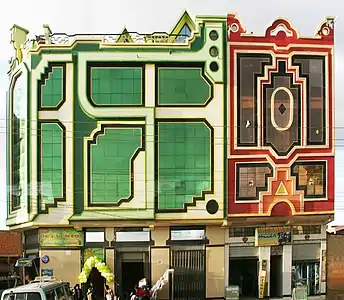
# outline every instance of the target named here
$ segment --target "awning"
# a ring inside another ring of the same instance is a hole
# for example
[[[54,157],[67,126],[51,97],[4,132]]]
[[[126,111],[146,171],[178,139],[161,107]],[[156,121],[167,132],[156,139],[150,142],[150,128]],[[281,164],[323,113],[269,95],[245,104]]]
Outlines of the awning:
[[[32,267],[35,259],[37,258],[21,258],[16,261],[15,267]]]

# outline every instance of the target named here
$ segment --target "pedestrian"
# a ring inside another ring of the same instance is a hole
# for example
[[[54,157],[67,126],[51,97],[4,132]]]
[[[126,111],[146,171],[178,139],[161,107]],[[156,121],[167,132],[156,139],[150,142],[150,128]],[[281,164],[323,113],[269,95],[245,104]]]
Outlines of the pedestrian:
[[[87,291],[87,295],[86,293],[87,297],[87,300],[93,300],[93,287],[91,284]]]
[[[114,293],[112,289],[107,285],[105,285],[106,299],[107,300],[114,300]]]
[[[74,300],[82,300],[83,298],[82,294],[82,290],[79,284],[76,284],[73,289],[73,292]]]

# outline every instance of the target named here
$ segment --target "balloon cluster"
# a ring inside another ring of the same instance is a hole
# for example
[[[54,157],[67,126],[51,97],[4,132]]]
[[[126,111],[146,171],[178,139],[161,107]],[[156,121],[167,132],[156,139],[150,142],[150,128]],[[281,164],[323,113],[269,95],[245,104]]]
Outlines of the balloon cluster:
[[[78,278],[80,283],[86,283],[89,276],[92,270],[92,268],[96,268],[100,273],[106,280],[108,282],[110,282],[114,280],[113,274],[112,273],[110,269],[101,260],[94,256],[92,256],[88,258],[84,264],[82,271],[79,275]]]

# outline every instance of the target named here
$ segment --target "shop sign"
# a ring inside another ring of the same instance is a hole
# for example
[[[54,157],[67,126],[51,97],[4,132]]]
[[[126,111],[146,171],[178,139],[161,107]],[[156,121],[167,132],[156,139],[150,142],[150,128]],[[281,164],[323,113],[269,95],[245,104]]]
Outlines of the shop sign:
[[[32,267],[33,263],[33,259],[31,258],[20,258],[22,259],[18,259],[15,265],[15,267]]]
[[[266,273],[267,273],[266,271],[262,271],[260,275],[259,292],[259,299],[263,299],[265,297],[266,291]]]
[[[291,244],[291,227],[289,226],[276,227],[278,226],[274,227],[265,227],[257,228],[256,231],[255,242],[255,246],[261,246],[259,247],[270,246],[275,246],[282,245]]]
[[[73,229],[41,229],[39,234],[40,238],[40,247],[75,247],[84,245],[84,232]]]
[[[44,277],[53,277],[54,275],[53,269],[42,269],[41,272],[41,276]]]

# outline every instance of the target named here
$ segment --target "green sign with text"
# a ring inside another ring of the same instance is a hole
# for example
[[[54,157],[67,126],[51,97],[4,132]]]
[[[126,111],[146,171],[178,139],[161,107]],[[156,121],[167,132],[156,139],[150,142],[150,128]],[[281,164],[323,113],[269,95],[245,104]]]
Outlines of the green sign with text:
[[[40,246],[43,247],[78,247],[84,245],[84,233],[75,229],[41,229],[39,234],[40,240]]]

